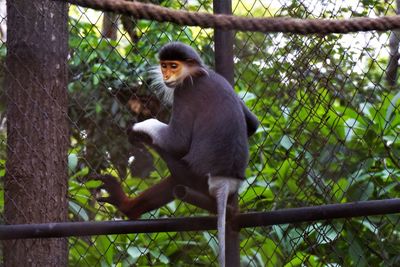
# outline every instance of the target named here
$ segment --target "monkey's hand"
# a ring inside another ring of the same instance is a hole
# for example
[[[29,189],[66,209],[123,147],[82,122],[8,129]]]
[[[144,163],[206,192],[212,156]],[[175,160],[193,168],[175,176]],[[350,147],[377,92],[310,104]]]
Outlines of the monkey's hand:
[[[128,139],[131,144],[135,145],[143,143],[147,144],[152,145],[153,141],[151,137],[147,134],[142,132],[133,131],[133,126],[132,126],[127,129]]]
[[[150,145],[159,145],[161,139],[163,128],[164,130],[167,126],[167,125],[155,119],[149,119],[135,124],[130,128],[132,129],[128,129],[129,140],[134,143],[140,141],[138,142],[143,142]]]

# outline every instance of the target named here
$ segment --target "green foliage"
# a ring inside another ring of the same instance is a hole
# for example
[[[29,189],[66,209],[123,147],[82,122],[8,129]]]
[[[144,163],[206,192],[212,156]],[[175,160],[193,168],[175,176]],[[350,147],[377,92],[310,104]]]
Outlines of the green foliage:
[[[243,186],[241,193],[241,205],[243,210],[265,210],[397,197],[400,189],[398,184],[400,163],[399,150],[399,91],[389,91],[383,78],[388,59],[384,57],[372,58],[375,49],[373,45],[364,47],[361,53],[351,47],[359,44],[346,45],[346,36],[332,35],[322,37],[273,34],[266,35],[240,32],[236,37],[236,56],[237,90],[243,92],[251,91],[251,97],[247,103],[261,120],[261,127],[251,142],[251,161],[249,165],[247,184]],[[387,246],[399,248],[398,215],[388,215],[381,217],[373,217],[312,224],[290,225],[243,231],[242,262],[251,266],[395,266],[399,259],[395,252],[387,252]],[[292,6],[280,10],[280,14],[300,17],[308,12],[296,2],[292,2]],[[382,2],[371,1],[367,4],[383,11]],[[367,5],[360,15],[365,15],[368,9]],[[323,15],[329,17],[329,11]]]
[[[400,191],[400,91],[388,89],[383,78],[388,60],[385,54],[376,54],[377,46],[372,42],[365,46],[358,38],[368,41],[371,36],[351,35],[305,36],[286,34],[261,34],[237,32],[235,42],[235,89],[260,120],[261,126],[250,142],[250,162],[246,173],[247,179],[240,190],[240,204],[242,211],[266,211],[287,208],[399,197]],[[125,191],[136,195],[157,182],[169,172],[154,152],[149,151],[155,166],[147,180],[131,175],[129,165],[132,149],[125,136],[125,128],[139,117],[127,108],[127,101],[132,95],[153,94],[148,89],[146,72],[150,66],[156,63],[156,54],[159,47],[172,40],[179,40],[196,46],[207,64],[213,65],[213,49],[210,31],[202,31],[194,27],[179,27],[173,24],[144,21],[135,21],[136,41],[131,41],[120,26],[119,38],[115,40],[101,38],[97,26],[73,15],[70,19],[70,82],[68,88],[70,98],[69,115],[71,122],[71,147],[68,159],[69,175],[69,216],[72,221],[109,220],[123,217],[110,205],[100,205],[94,201],[100,182],[83,180],[86,176],[94,171],[112,174],[121,177]],[[400,224],[398,215],[381,216],[242,229],[241,234],[241,264],[246,266],[399,266]],[[198,233],[163,233],[116,235],[69,238],[69,265],[74,266],[216,266],[217,244],[214,232]],[[283,8],[259,6],[252,13],[261,16],[326,17],[364,16],[373,11],[376,15],[391,14],[390,7],[385,1],[363,0],[353,9],[345,5],[338,7],[332,1],[319,13],[304,3],[293,1]],[[181,217],[207,214],[202,210],[177,201],[143,216],[143,218]],[[0,130],[0,180],[5,175],[5,132]],[[211,1],[190,1],[189,10],[210,10]],[[152,1],[178,9],[182,7],[178,1]],[[387,40],[387,33],[373,33],[380,46]],[[4,210],[4,191],[0,189],[0,213]],[[246,15],[252,6],[247,3],[246,7],[234,12]],[[0,58],[5,58],[4,45],[0,50]]]
[[[243,211],[264,211],[287,208],[397,197],[399,193],[400,163],[399,117],[400,93],[388,90],[382,78],[387,61],[386,57],[372,58],[375,47],[364,46],[359,42],[349,44],[347,36],[331,35],[321,37],[275,34],[237,33],[235,49],[236,90],[261,121],[261,126],[250,142],[251,159],[247,173],[247,179],[240,192],[240,206]],[[75,144],[70,157],[70,208],[72,218],[82,220],[104,220],[120,216],[111,205],[99,206],[92,201],[92,194],[98,184],[92,181],[84,183],[78,179],[89,172],[90,166],[83,163],[90,155],[81,153],[88,148],[88,142],[95,142],[95,159],[104,161],[107,153],[111,159],[101,163],[99,170],[121,176],[121,170],[127,169],[126,165],[117,167],[112,155],[127,158],[125,136],[107,132],[114,124],[123,129],[132,116],[107,88],[129,89],[133,87],[142,92],[147,91],[145,70],[155,62],[157,48],[163,43],[177,39],[189,43],[194,41],[208,64],[212,64],[212,51],[207,34],[199,34],[196,28],[182,27],[139,20],[136,25],[140,38],[137,43],[124,45],[100,38],[91,25],[77,22],[71,37],[71,46],[75,52],[71,60],[71,68],[74,73],[69,89],[77,104],[71,108],[71,117],[83,118],[96,129],[106,123],[102,130],[110,136],[104,140],[91,135],[90,127],[79,128],[80,132],[85,129],[87,136],[79,138],[75,135]],[[241,230],[241,261],[244,266],[393,266],[399,263],[399,227],[397,215],[276,226]],[[87,239],[71,238],[70,265],[164,266],[211,265],[216,264],[217,244],[213,233],[160,233],[95,237]],[[157,168],[146,181],[122,171],[125,190],[136,194],[154,184],[168,172],[156,154],[152,153]],[[188,216],[205,212],[180,202],[174,202],[143,217],[156,218],[167,216]],[[293,1],[290,5],[279,10],[280,14],[300,17],[310,15],[308,8]],[[378,1],[363,1],[363,8],[358,8],[354,15],[367,15],[370,6],[378,13],[383,13],[386,7]],[[321,17],[337,16],[337,10],[327,8]],[[351,10],[343,6],[340,12],[346,14]],[[264,15],[265,9],[257,9],[257,14]],[[78,112],[76,107],[86,107]],[[75,123],[81,127],[82,120]]]

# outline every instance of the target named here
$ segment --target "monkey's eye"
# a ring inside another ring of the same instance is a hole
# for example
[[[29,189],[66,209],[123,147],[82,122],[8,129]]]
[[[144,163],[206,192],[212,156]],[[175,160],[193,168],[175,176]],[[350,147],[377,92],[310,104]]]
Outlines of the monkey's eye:
[[[175,63],[172,63],[171,66],[172,69],[177,69],[178,67],[179,66]]]
[[[167,68],[167,64],[163,63],[161,65],[162,68]]]

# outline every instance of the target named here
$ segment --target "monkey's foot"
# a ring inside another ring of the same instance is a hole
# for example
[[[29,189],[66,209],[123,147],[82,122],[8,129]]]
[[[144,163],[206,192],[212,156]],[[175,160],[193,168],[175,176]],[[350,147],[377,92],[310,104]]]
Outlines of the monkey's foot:
[[[125,200],[127,197],[124,192],[120,183],[117,179],[117,178],[113,176],[108,174],[106,175],[101,175],[97,174],[90,177],[93,180],[98,180],[102,182],[102,184],[99,188],[99,189],[103,189],[107,191],[109,195],[108,197],[100,197],[96,199],[99,202],[104,202],[109,203],[119,208]]]
[[[131,219],[135,219],[140,218],[141,212],[135,208],[137,205],[135,198],[129,198],[124,192],[120,183],[116,177],[106,174],[108,175],[97,175],[91,176],[91,180],[97,180],[102,181],[103,184],[98,189],[103,189],[107,191],[109,195],[108,197],[100,197],[96,199],[99,202],[103,202],[108,203],[113,205],[120,211],[124,214]]]

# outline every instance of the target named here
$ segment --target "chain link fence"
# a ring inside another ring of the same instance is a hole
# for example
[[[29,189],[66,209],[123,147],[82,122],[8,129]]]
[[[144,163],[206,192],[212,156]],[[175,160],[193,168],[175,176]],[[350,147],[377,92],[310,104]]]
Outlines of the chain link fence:
[[[240,190],[239,203],[241,212],[265,211],[330,204],[396,198],[400,191],[399,87],[397,80],[397,68],[399,43],[398,32],[373,32],[321,35],[271,34],[236,32],[234,42],[235,90],[259,119],[261,124],[257,132],[250,140],[250,162],[246,173],[247,179]],[[212,68],[215,64],[213,30],[135,19],[129,16],[96,11],[71,5],[69,10],[68,113],[70,128],[70,144],[68,160],[69,221],[100,221],[125,219],[112,205],[101,205],[94,200],[104,192],[98,188],[101,182],[84,179],[92,173],[112,174],[120,179],[126,193],[134,196],[168,176],[168,170],[157,154],[143,146],[129,144],[125,129],[133,123],[154,117],[167,123],[171,107],[161,101],[159,92],[150,86],[149,68],[157,64],[157,51],[167,42],[179,40],[196,48],[206,64]],[[240,266],[398,266],[400,262],[399,215],[387,215],[246,228],[240,230]],[[217,266],[218,244],[215,231],[204,232],[173,232],[75,237],[68,238],[69,266]],[[395,1],[362,0],[358,1],[286,1],[232,0],[233,14],[249,17],[337,18],[374,17],[395,14],[398,7]],[[148,219],[209,215],[206,211],[180,201],[174,201],[160,209],[144,214],[141,218]],[[152,0],[152,3],[180,10],[212,12],[212,0],[186,1]],[[2,96],[0,130],[0,173],[4,177],[6,157],[6,118],[4,100]],[[1,187],[0,194],[1,221],[3,224],[4,191]],[[0,58],[4,64],[6,52],[4,38],[0,47]]]

